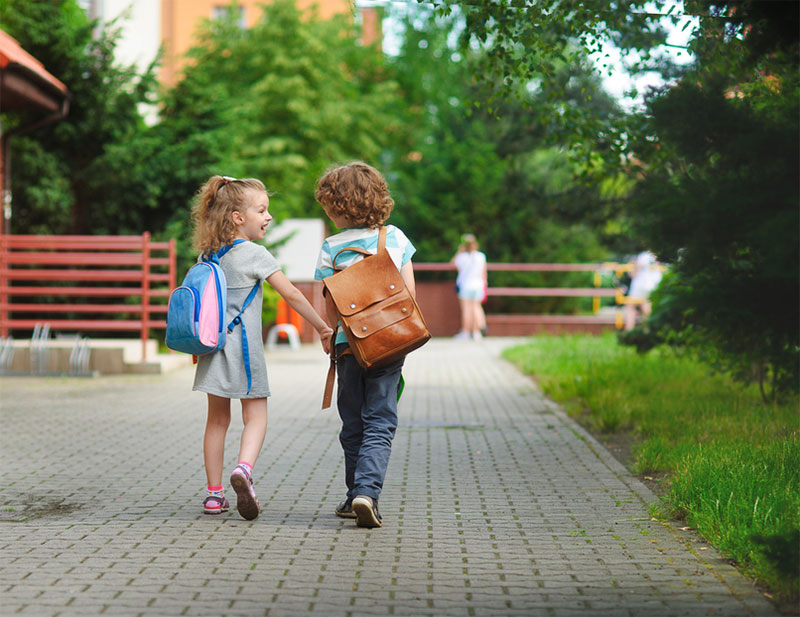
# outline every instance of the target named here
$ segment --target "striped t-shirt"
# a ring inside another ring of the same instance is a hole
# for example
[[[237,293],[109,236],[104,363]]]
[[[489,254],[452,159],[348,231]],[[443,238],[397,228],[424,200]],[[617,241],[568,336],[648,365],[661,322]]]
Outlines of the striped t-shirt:
[[[379,229],[359,228],[350,228],[326,239],[321,247],[317,262],[314,276],[315,280],[321,280],[334,274],[333,260],[339,252],[344,248],[352,246],[365,250],[373,254],[377,252]],[[400,229],[392,225],[387,225],[386,248],[391,258],[399,270],[410,261],[416,250],[412,243]],[[342,270],[364,258],[363,254],[347,251],[336,257],[336,270]],[[344,333],[341,329],[337,332],[336,344],[347,342]]]

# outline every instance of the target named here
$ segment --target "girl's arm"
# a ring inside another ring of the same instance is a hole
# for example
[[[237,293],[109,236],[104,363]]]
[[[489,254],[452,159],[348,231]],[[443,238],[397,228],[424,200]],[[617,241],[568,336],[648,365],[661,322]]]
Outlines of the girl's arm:
[[[311,324],[318,332],[320,336],[323,348],[326,354],[330,352],[330,341],[333,331],[305,297],[289,280],[280,270],[269,276],[266,280],[284,299],[287,303]]]
[[[416,298],[415,281],[413,267],[412,262],[408,261],[405,265],[402,266],[400,272],[403,279],[412,297]]]

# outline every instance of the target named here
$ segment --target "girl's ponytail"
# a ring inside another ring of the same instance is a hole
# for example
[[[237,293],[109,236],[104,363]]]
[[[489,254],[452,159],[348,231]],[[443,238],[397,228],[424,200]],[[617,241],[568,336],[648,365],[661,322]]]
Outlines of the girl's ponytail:
[[[267,192],[262,182],[253,178],[239,179],[228,176],[214,175],[198,191],[192,211],[194,230],[193,244],[196,250],[206,254],[216,251],[223,246],[232,242],[235,237],[236,231],[231,215],[235,211],[242,211],[247,207],[246,198],[247,191],[252,190]]]

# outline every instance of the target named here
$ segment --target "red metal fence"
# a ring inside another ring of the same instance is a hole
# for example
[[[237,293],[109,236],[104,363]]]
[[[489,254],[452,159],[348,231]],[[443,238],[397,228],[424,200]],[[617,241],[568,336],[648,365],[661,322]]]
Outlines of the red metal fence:
[[[56,236],[0,235],[0,336],[7,337],[12,330],[32,331],[37,323],[48,322],[53,332],[107,331],[139,331],[144,353],[150,329],[165,329],[166,304],[170,292],[176,285],[176,256],[175,241],[153,243],[148,232],[138,236]]]
[[[544,331],[553,332],[576,331],[593,332],[622,327],[621,314],[598,314],[602,298],[614,298],[619,305],[629,301],[617,287],[602,287],[602,274],[613,272],[618,275],[631,269],[630,264],[610,263],[561,264],[523,264],[487,263],[487,272],[585,272],[591,275],[591,287],[488,287],[488,297],[593,297],[593,314],[586,315],[558,314],[486,314],[490,334],[502,336],[526,335]],[[417,280],[417,298],[433,336],[449,336],[457,332],[459,325],[459,308],[453,287],[455,275],[452,280],[445,282],[429,282]],[[456,272],[456,267],[448,263],[414,263],[415,273],[430,272]]]

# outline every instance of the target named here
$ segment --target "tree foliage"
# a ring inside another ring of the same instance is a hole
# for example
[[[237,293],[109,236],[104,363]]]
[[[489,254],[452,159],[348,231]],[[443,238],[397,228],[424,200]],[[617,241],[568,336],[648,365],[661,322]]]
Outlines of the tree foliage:
[[[688,1],[681,6],[669,1],[596,3],[579,0],[481,0],[466,5],[439,0],[436,4],[441,13],[458,12],[466,17],[462,46],[479,45],[487,51],[476,74],[496,97],[495,110],[513,99],[524,84],[545,84],[541,95],[554,111],[551,134],[562,140],[572,134],[587,161],[598,154],[604,157],[601,174],[617,166],[627,171],[634,187],[627,207],[634,241],[655,250],[661,259],[675,263],[650,325],[669,324],[673,337],[735,372],[740,378],[771,382],[777,390],[797,387],[799,336],[798,329],[798,109],[798,13],[793,3],[741,1],[715,3]],[[565,101],[565,86],[555,79],[555,67],[573,54],[599,52],[602,42],[611,42],[635,59],[629,71],[658,70],[669,85],[649,94],[645,110],[603,119]],[[666,34],[660,24],[671,21],[673,26],[689,14],[699,21],[690,49],[696,60],[686,68],[670,67],[657,51]]]
[[[138,109],[139,104],[148,101],[154,85],[153,70],[139,74],[135,68],[118,65],[113,58],[118,35],[113,24],[102,28],[88,18],[75,1],[30,2],[26,0],[7,0],[0,5],[0,25],[68,87],[71,96],[69,115],[60,122],[11,139],[13,208],[12,231],[19,233],[140,233],[142,221],[156,205],[156,192],[146,163],[151,150],[143,139],[146,129]],[[8,130],[29,118],[3,115],[4,127]]]
[[[636,230],[661,257],[674,263],[674,281],[662,295],[670,310],[660,312],[679,336],[746,380],[758,380],[766,396],[798,385],[800,251],[800,164],[797,13],[790,4],[741,2],[719,9],[701,21],[701,33],[692,44],[698,60],[686,79],[650,98],[648,106],[651,134],[641,136],[634,145],[644,164],[630,205],[637,213]]]
[[[403,95],[410,128],[405,147],[391,166],[397,173],[398,220],[413,234],[423,260],[447,260],[452,256],[463,232],[476,232],[490,258],[497,261],[577,261],[607,258],[613,241],[606,233],[608,220],[620,218],[620,187],[611,182],[605,187],[585,185],[575,180],[582,171],[570,155],[573,144],[550,139],[549,111],[541,91],[522,89],[521,100],[500,101],[495,115],[479,104],[485,93],[474,77],[484,54],[478,50],[455,49],[451,43],[457,17],[437,18],[431,12],[419,9],[406,16],[403,46],[390,63]],[[614,102],[602,92],[598,81],[583,61],[574,67],[562,62],[554,79],[566,85],[567,103],[604,117],[616,112]],[[552,242],[557,235],[563,242]]]
[[[438,13],[459,16],[465,24],[460,37],[461,49],[482,49],[474,74],[481,86],[483,104],[493,114],[501,116],[508,101],[515,100],[528,108],[524,86],[534,85],[540,90],[535,102],[538,109],[547,112],[547,138],[555,144],[572,143],[572,157],[591,160],[598,151],[607,153],[604,173],[608,173],[608,166],[619,167],[629,134],[625,116],[618,109],[609,109],[607,114],[597,114],[591,99],[598,94],[596,88],[587,88],[574,73],[564,71],[564,67],[580,68],[579,74],[610,75],[615,70],[610,57],[612,47],[621,51],[624,61],[624,70],[633,76],[655,70],[670,79],[681,70],[659,52],[667,36],[664,20],[677,24],[679,17],[669,9],[675,3],[632,0],[597,1],[575,0],[477,0],[467,3],[451,0],[433,0]],[[595,171],[594,166],[586,165],[584,173]],[[589,57],[600,58],[598,62],[588,62]],[[575,97],[576,85],[579,97]]]
[[[358,33],[344,17],[327,20],[303,13],[289,0],[278,0],[263,7],[263,18],[247,31],[239,28],[234,17],[206,22],[197,33],[198,44],[188,52],[190,63],[178,85],[166,95],[162,124],[157,128],[168,148],[167,158],[178,163],[181,193],[190,194],[209,173],[260,177],[274,194],[274,207],[281,216],[320,216],[320,211],[313,198],[315,182],[329,164],[360,158],[378,164],[382,150],[401,133],[394,112],[396,86],[386,75],[380,54],[356,43]]]

